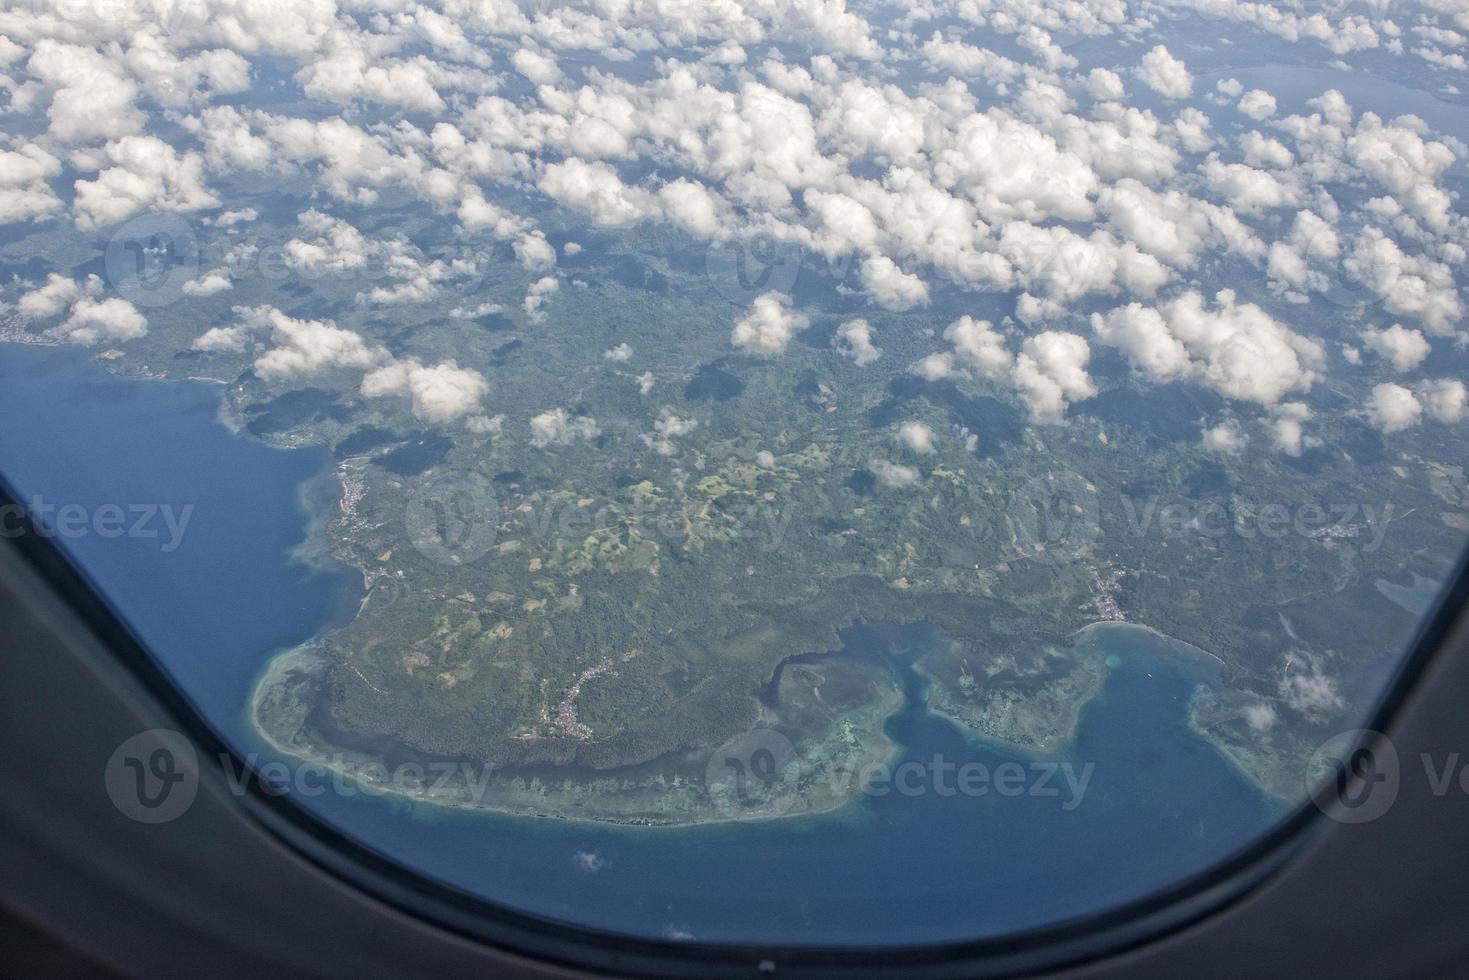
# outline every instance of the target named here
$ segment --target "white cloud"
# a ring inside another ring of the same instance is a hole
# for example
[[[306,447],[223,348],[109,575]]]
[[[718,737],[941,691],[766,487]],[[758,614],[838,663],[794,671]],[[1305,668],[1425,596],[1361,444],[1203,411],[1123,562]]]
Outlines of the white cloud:
[[[1014,360],[1006,348],[1003,337],[995,331],[990,321],[976,320],[966,314],[945,328],[944,337],[952,343],[955,357],[958,363],[986,378],[996,380],[1006,377],[1013,368]]]
[[[538,185],[543,192],[560,202],[587,212],[596,224],[606,226],[620,226],[661,215],[661,209],[656,196],[641,188],[625,185],[611,165],[601,161],[588,162],[574,157],[562,162],[548,165]]]
[[[783,293],[773,291],[764,293],[755,299],[748,314],[736,323],[731,334],[732,345],[750,353],[765,356],[780,354],[784,351],[795,333],[805,329],[809,324],[808,318],[789,309],[791,298]]]
[[[1266,119],[1275,113],[1277,106],[1275,98],[1269,93],[1259,89],[1254,89],[1246,93],[1239,101],[1237,107],[1240,112],[1258,121]]]
[[[614,362],[626,362],[632,357],[633,351],[632,347],[624,341],[603,352],[603,359]]]
[[[1171,334],[1184,343],[1195,363],[1193,374],[1224,396],[1268,406],[1277,403],[1288,391],[1309,389],[1324,364],[1325,352],[1320,343],[1295,333],[1254,304],[1238,304],[1232,290],[1222,290],[1215,296],[1216,310],[1207,309],[1200,293],[1191,290],[1159,307]]]
[[[1218,453],[1235,453],[1241,451],[1246,445],[1247,441],[1238,424],[1231,421],[1227,421],[1204,430],[1202,444],[1207,451]]]
[[[60,326],[60,332],[71,342],[93,346],[102,341],[127,341],[143,336],[149,331],[146,318],[130,303],[120,298],[98,300],[82,297],[73,304],[69,317]]]
[[[1397,372],[1407,372],[1419,364],[1430,354],[1431,346],[1420,330],[1404,328],[1401,324],[1394,324],[1385,330],[1370,328],[1363,335],[1364,345],[1389,362]]]
[[[1443,423],[1456,423],[1464,417],[1466,408],[1466,386],[1462,381],[1455,379],[1437,379],[1422,382],[1416,388],[1417,395],[1427,415],[1434,420]]]
[[[1410,390],[1397,384],[1384,383],[1374,386],[1366,406],[1368,420],[1376,428],[1385,433],[1392,433],[1417,425],[1421,418],[1423,407]]]
[[[27,65],[27,71],[53,90],[47,113],[50,135],[64,143],[77,143],[131,136],[141,130],[148,117],[136,107],[137,86],[114,59],[92,48],[46,39],[37,42]]]
[[[881,255],[872,255],[864,259],[860,268],[860,279],[866,290],[882,308],[894,311],[903,311],[928,301],[928,286],[917,276],[903,271],[888,257]]]
[[[1320,444],[1319,439],[1305,435],[1303,423],[1313,418],[1309,407],[1301,402],[1284,402],[1272,408],[1273,418],[1269,424],[1273,445],[1288,456],[1299,457],[1305,449]]]
[[[61,161],[33,143],[27,143],[14,150],[0,150],[0,225],[41,218],[61,209],[61,202],[46,180],[61,173]]]
[[[202,297],[216,294],[233,288],[233,284],[228,276],[218,271],[214,271],[186,282],[182,285],[182,291],[188,296]]]
[[[388,358],[383,348],[369,347],[359,334],[336,326],[334,322],[296,319],[268,307],[241,311],[252,327],[269,326],[272,346],[254,361],[254,371],[264,381],[280,381],[312,376],[333,368],[371,368]]]
[[[1097,391],[1085,369],[1090,353],[1087,342],[1079,335],[1055,331],[1047,331],[1025,339],[1015,363],[1014,381],[1021,398],[1029,406],[1032,420],[1038,423],[1059,423],[1063,418],[1068,403],[1093,397]]]
[[[833,338],[833,346],[838,352],[852,360],[857,366],[864,367],[876,362],[881,357],[882,351],[873,344],[870,324],[864,319],[854,319],[843,322],[838,328]]]
[[[905,421],[899,426],[898,435],[899,440],[912,451],[921,454],[929,454],[935,452],[933,443],[934,435],[933,430],[926,424],[916,421]]]
[[[578,441],[589,441],[598,437],[601,431],[595,419],[588,416],[572,416],[562,407],[541,413],[530,420],[532,446],[540,448],[556,445],[569,445]]]
[[[925,357],[916,362],[912,367],[913,372],[928,381],[937,381],[950,377],[955,371],[955,359],[953,354],[946,352],[936,352]]]
[[[921,476],[919,469],[876,458],[869,460],[869,468],[881,485],[891,488],[899,488],[911,486],[917,483]]]
[[[1193,367],[1187,348],[1184,343],[1171,333],[1163,317],[1157,310],[1134,303],[1104,314],[1094,313],[1091,317],[1091,328],[1102,343],[1123,351],[1136,369],[1152,381],[1169,381],[1188,375]]]
[[[477,372],[461,368],[452,360],[446,360],[430,368],[415,359],[403,359],[391,363],[366,373],[359,388],[364,397],[372,398],[406,394],[409,398],[413,415],[428,422],[443,423],[477,411],[482,398],[489,390],[487,381]]]
[[[539,322],[545,319],[545,314],[542,308],[549,297],[559,290],[559,281],[553,276],[546,276],[531,284],[522,303],[522,308],[533,322]]]
[[[187,212],[219,206],[219,201],[204,184],[202,158],[195,152],[179,153],[167,143],[153,136],[128,136],[107,145],[104,152],[113,165],[102,170],[94,181],[80,180],[75,183],[74,213],[77,227],[89,229],[117,222],[143,210]]]
[[[57,315],[83,295],[83,287],[69,277],[56,273],[50,273],[43,285],[22,295],[16,304],[19,312],[34,319],[47,319]]]
[[[1097,67],[1091,70],[1087,77],[1087,92],[1093,99],[1102,100],[1114,100],[1122,98],[1125,92],[1122,80],[1116,73],[1104,68]]]
[[[1170,54],[1165,45],[1159,44],[1144,55],[1135,73],[1147,85],[1165,98],[1180,99],[1189,97],[1193,90],[1193,79],[1184,62]]]

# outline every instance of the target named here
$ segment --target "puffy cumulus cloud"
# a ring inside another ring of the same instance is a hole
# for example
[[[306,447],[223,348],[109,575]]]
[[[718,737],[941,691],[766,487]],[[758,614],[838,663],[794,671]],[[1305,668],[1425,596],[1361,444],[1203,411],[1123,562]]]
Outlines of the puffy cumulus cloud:
[[[216,97],[244,92],[250,87],[250,63],[234,52],[220,49],[202,51],[190,56],[183,56],[171,49],[164,37],[139,31],[130,38],[124,61],[125,66],[147,96],[167,108],[178,109],[201,105]]]
[[[59,327],[60,332],[68,341],[91,346],[103,341],[127,341],[143,336],[148,332],[147,320],[132,304],[118,297],[97,300],[83,296],[72,305],[69,316]]]
[[[358,294],[357,301],[366,305],[377,305],[428,301],[438,296],[441,282],[471,274],[477,270],[473,259],[428,260],[417,247],[403,237],[371,241],[349,222],[315,209],[298,214],[300,236],[286,242],[282,249],[285,265],[309,278],[327,274],[363,270],[371,263],[376,273],[389,282]]]
[[[1366,404],[1367,418],[1371,425],[1384,433],[1392,433],[1409,428],[1419,423],[1423,410],[1422,405],[1408,388],[1392,383],[1385,383],[1374,386]]]
[[[1232,208],[1247,215],[1259,215],[1272,209],[1296,205],[1299,199],[1296,190],[1274,174],[1242,164],[1227,164],[1220,161],[1216,155],[1211,155],[1201,168],[1209,187],[1224,197]]]
[[[1247,439],[1237,423],[1229,420],[1206,429],[1202,437],[1202,445],[1208,452],[1230,454],[1242,451],[1247,444]]]
[[[90,47],[44,39],[36,43],[27,65],[28,71],[52,91],[47,113],[50,135],[65,144],[119,138],[140,133],[148,117],[135,106],[139,90],[115,59]]]
[[[1041,129],[1000,110],[986,112],[961,115],[932,160],[936,186],[962,191],[977,207],[981,215],[990,221],[1055,219],[1081,221],[1093,217],[1092,197],[1101,185],[1097,173],[1076,153],[1060,147],[1055,138]]]
[[[1295,333],[1254,304],[1238,304],[1233,291],[1225,290],[1216,295],[1217,309],[1209,310],[1201,294],[1190,290],[1154,310],[1135,304],[1092,317],[1092,326],[1099,340],[1124,352],[1135,369],[1152,380],[1166,381],[1184,377],[1196,379],[1228,397],[1271,407],[1292,390],[1308,390],[1324,365],[1325,351],[1319,342]]]
[[[364,46],[352,42],[351,35],[338,34],[335,49],[302,68],[295,77],[309,97],[343,104],[366,101],[434,115],[442,113],[447,107],[439,92],[439,87],[486,91],[494,89],[493,79],[475,70],[444,65],[421,55],[406,59],[374,57]]]
[[[1091,318],[1092,329],[1100,342],[1124,352],[1135,369],[1154,381],[1166,381],[1187,376],[1194,368],[1185,343],[1173,335],[1162,315],[1154,309],[1133,303],[1104,314],[1094,313]]]
[[[1102,100],[1114,100],[1121,99],[1125,93],[1124,85],[1120,76],[1114,72],[1107,69],[1098,67],[1091,70],[1087,76],[1087,92],[1093,99]]]
[[[1289,456],[1299,457],[1306,449],[1320,444],[1320,440],[1305,434],[1304,423],[1312,418],[1312,413],[1309,407],[1301,402],[1283,402],[1272,409],[1273,416],[1268,425],[1274,447]]]
[[[883,255],[871,255],[864,259],[860,267],[860,280],[870,296],[883,308],[892,311],[903,311],[927,302],[929,295],[928,286],[917,276],[903,271],[889,258]]]
[[[44,284],[23,294],[17,302],[17,309],[23,315],[33,319],[48,319],[58,315],[68,306],[83,296],[85,287],[68,277],[57,273],[51,273]]]
[[[942,380],[948,378],[956,372],[956,361],[953,353],[943,352],[936,352],[926,356],[913,364],[911,371],[929,382]]]
[[[233,284],[230,278],[220,271],[213,271],[204,275],[185,282],[182,286],[183,293],[190,296],[201,297],[213,295],[233,288]]]
[[[1437,186],[1437,181],[1456,160],[1453,151],[1442,142],[1424,140],[1417,130],[1422,121],[1412,120],[1410,125],[1402,125],[1410,116],[1387,125],[1373,113],[1364,113],[1355,133],[1346,142],[1346,155],[1359,168],[1400,199],[1408,209],[1422,218],[1435,230],[1442,231],[1447,228],[1452,200],[1447,192]]]
[[[1194,267],[1206,249],[1216,249],[1253,258],[1263,254],[1265,247],[1251,229],[1242,223],[1230,208],[1197,199],[1178,189],[1155,190],[1136,180],[1124,179],[1102,191],[1098,199],[1099,208],[1121,235],[1137,247],[1160,261],[1181,269]]]
[[[1035,296],[1023,297],[1018,313],[1027,322],[1063,313],[1067,305],[1089,294],[1114,294],[1121,285],[1141,295],[1151,295],[1168,279],[1169,273],[1153,256],[1140,251],[1132,242],[1121,243],[1102,229],[1085,238],[1061,226],[1039,227],[1021,221],[1005,225],[998,244],[998,251],[1013,265],[1018,284]]]
[[[952,344],[952,350],[931,354],[912,365],[912,371],[928,381],[974,376],[1011,387],[1030,410],[1032,420],[1038,423],[1052,424],[1062,422],[1068,403],[1093,397],[1097,391],[1086,370],[1091,351],[1084,338],[1067,332],[1047,331],[1025,338],[1019,353],[1012,356],[1003,339],[990,322],[963,316],[946,327],[944,337]]]
[[[879,458],[874,458],[869,461],[868,468],[880,485],[890,488],[902,488],[912,486],[920,480],[921,474],[917,468],[899,464]]]
[[[882,351],[873,344],[871,325],[864,319],[854,319],[843,322],[838,328],[832,339],[833,347],[844,356],[850,358],[858,367],[865,367],[874,363],[881,357]]]
[[[755,299],[748,314],[735,323],[731,335],[731,341],[734,346],[752,354],[768,356],[783,353],[794,335],[809,325],[808,317],[790,310],[791,298],[783,293],[773,291],[762,294]]]
[[[1318,341],[1296,334],[1255,304],[1238,304],[1232,290],[1222,290],[1214,297],[1218,308],[1209,310],[1199,292],[1189,291],[1160,307],[1171,333],[1183,342],[1196,362],[1194,374],[1211,388],[1228,397],[1271,406],[1292,390],[1308,390],[1324,365],[1325,351]]]
[[[1324,291],[1330,286],[1330,277],[1337,273],[1335,264],[1341,254],[1341,241],[1333,225],[1312,211],[1305,210],[1298,212],[1286,237],[1271,244],[1268,255],[1267,270],[1270,279],[1275,285],[1300,289],[1307,288]]]
[[[698,420],[678,416],[670,407],[663,405],[654,424],[654,432],[641,437],[643,443],[651,448],[660,455],[669,456],[677,452],[673,440],[693,432],[698,426]]]
[[[554,54],[548,54],[528,48],[519,48],[511,57],[512,64],[519,73],[536,85],[555,85],[563,78],[563,74],[557,63]]]
[[[27,143],[14,150],[0,150],[0,225],[42,218],[60,210],[62,203],[46,181],[61,173],[60,161],[37,145]]]
[[[1262,121],[1275,113],[1277,106],[1275,98],[1269,93],[1259,89],[1254,89],[1246,93],[1239,101],[1237,105],[1238,110],[1245,115],[1258,121]]]
[[[369,243],[356,227],[344,220],[315,209],[311,209],[297,215],[298,224],[304,235],[286,242],[283,249],[286,264],[296,270],[306,272],[338,272],[361,268],[369,260]]]
[[[504,414],[494,416],[476,415],[465,418],[464,426],[470,433],[481,436],[498,434],[503,430]]]
[[[163,36],[179,48],[224,46],[244,55],[268,52],[304,57],[319,47],[327,33],[337,25],[338,6],[335,0],[297,0],[291,3],[263,3],[258,0],[209,0],[205,2],[178,3],[173,0],[135,0],[124,5],[101,0],[81,0],[75,3],[37,7],[15,5],[0,12],[0,32],[11,38],[35,43],[48,38],[79,44],[96,44],[132,38],[139,34]]]
[[[540,190],[561,203],[587,212],[595,223],[605,226],[620,226],[661,215],[657,196],[641,188],[626,185],[610,165],[601,161],[587,162],[576,157],[548,165],[538,184]]]
[[[631,359],[633,352],[632,348],[627,342],[622,342],[607,350],[603,354],[604,360],[621,363],[626,362]]]
[[[386,353],[381,347],[370,347],[358,333],[336,326],[334,322],[298,319],[291,317],[272,307],[237,309],[249,329],[269,328],[271,347],[254,360],[253,367],[258,377],[267,382],[283,381],[312,376],[333,368],[370,368],[388,359]]]
[[[1449,336],[1463,316],[1462,304],[1452,271],[1449,266],[1423,255],[1410,255],[1378,228],[1368,227],[1360,234],[1343,261],[1344,268],[1353,278],[1382,298],[1384,307],[1391,313],[1417,318],[1430,333]]]
[[[191,342],[191,350],[206,352],[243,352],[251,341],[251,332],[249,327],[239,324],[226,326],[210,328]]]
[[[1030,409],[1032,420],[1038,423],[1059,423],[1063,419],[1068,403],[1093,397],[1098,391],[1085,370],[1091,352],[1084,338],[1074,334],[1055,331],[1047,331],[1027,338],[1015,360],[1013,381],[1020,396]]]
[[[518,235],[512,243],[512,250],[521,266],[529,271],[544,271],[556,265],[556,252],[540,231],[533,231]]]
[[[1279,169],[1288,169],[1294,165],[1295,159],[1289,148],[1279,141],[1252,130],[1241,137],[1240,146],[1245,162],[1252,167],[1265,167]]]
[[[1443,423],[1455,423],[1464,418],[1466,407],[1466,385],[1457,379],[1436,379],[1423,382],[1416,386],[1416,394],[1427,415],[1435,421]]]
[[[411,412],[416,417],[432,423],[445,423],[477,411],[489,387],[483,376],[471,370],[461,368],[451,359],[430,367],[412,358],[392,362],[369,372],[363,378],[360,388],[363,397],[373,398],[405,394],[410,400]]]
[[[1390,363],[1395,371],[1405,372],[1414,368],[1427,357],[1431,349],[1429,342],[1419,330],[1405,328],[1400,324],[1395,324],[1385,329],[1369,328],[1363,335],[1364,345]]]
[[[89,229],[114,223],[143,210],[187,212],[219,206],[219,201],[204,184],[202,157],[194,152],[179,153],[167,143],[153,136],[128,136],[106,145],[104,155],[113,165],[102,169],[95,180],[78,180],[75,184],[74,216],[77,227]]]
[[[1193,79],[1184,62],[1171,54],[1164,45],[1159,44],[1143,56],[1135,71],[1137,77],[1156,92],[1168,99],[1180,99],[1189,97],[1193,90]]]
[[[951,366],[957,363],[987,379],[998,380],[1005,378],[1013,368],[1014,359],[1006,348],[1004,339],[993,327],[990,321],[978,320],[966,315],[954,321],[945,329],[944,336],[953,346],[953,356],[948,360],[931,365],[931,371],[942,365]]]
[[[530,285],[522,302],[522,308],[532,322],[542,322],[545,318],[543,307],[550,296],[559,290],[559,281],[553,276],[545,276]]]
[[[555,445],[569,445],[579,441],[584,442],[600,437],[601,431],[595,419],[589,416],[571,416],[565,408],[556,408],[537,415],[530,420],[531,444],[539,449]]]
[[[919,454],[930,454],[935,452],[933,430],[926,424],[916,421],[905,421],[899,426],[897,437],[908,449]]]
[[[727,202],[698,182],[681,178],[659,188],[658,197],[667,218],[695,236],[706,240],[723,238],[732,226],[731,210]]]

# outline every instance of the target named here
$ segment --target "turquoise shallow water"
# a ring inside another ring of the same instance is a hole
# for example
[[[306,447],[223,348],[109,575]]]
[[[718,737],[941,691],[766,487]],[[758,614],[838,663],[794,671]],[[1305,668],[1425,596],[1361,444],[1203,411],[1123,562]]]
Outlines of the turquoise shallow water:
[[[914,781],[921,791],[863,795],[837,815],[767,822],[652,830],[509,818],[414,805],[390,798],[330,794],[305,801],[320,816],[386,854],[459,887],[542,914],[604,928],[704,939],[868,944],[952,940],[1056,922],[1145,894],[1224,856],[1270,825],[1279,813],[1187,728],[1187,702],[1197,684],[1211,680],[1210,662],[1143,630],[1103,626],[1085,636],[1112,665],[1103,694],[1085,710],[1074,746],[1053,762],[1090,777],[1079,794],[1057,772],[1044,788],[1027,760],[975,741],[925,710],[922,681],[905,664],[941,637],[930,628],[875,625],[846,633],[847,653],[892,661],[910,694],[909,706],[888,724],[905,761],[952,774]],[[350,571],[313,571],[291,557],[308,530],[298,491],[328,463],[325,451],[276,451],[235,435],[217,421],[218,388],[209,384],[120,380],[99,369],[84,352],[0,346],[0,472],[26,496],[40,494],[49,503],[193,506],[179,548],[165,552],[164,540],[83,534],[64,543],[214,726],[242,751],[259,751],[242,714],[251,683],[271,653],[302,641],[355,609],[359,583]],[[955,769],[977,765],[996,778],[1006,764],[1024,773],[1019,795],[958,793]]]

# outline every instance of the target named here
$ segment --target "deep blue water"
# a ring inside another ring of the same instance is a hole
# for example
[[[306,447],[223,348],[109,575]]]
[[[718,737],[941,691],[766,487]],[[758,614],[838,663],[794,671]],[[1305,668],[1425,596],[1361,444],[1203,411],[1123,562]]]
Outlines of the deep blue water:
[[[1057,795],[943,794],[931,780],[922,794],[865,795],[836,815],[683,829],[636,829],[508,818],[409,804],[389,798],[330,794],[310,802],[320,815],[374,847],[444,881],[542,914],[605,928],[715,940],[874,943],[934,941],[993,934],[1081,915],[1169,884],[1225,855],[1268,826],[1278,812],[1186,728],[1187,699],[1211,668],[1165,640],[1127,628],[1104,628],[1087,635],[1114,663],[1103,695],[1086,709],[1074,747],[1054,761],[1092,775],[1080,799],[1057,775]],[[0,347],[0,471],[20,490],[54,503],[194,505],[181,546],[165,553],[162,540],[81,536],[64,542],[218,730],[244,751],[259,750],[241,714],[252,682],[271,653],[302,641],[349,612],[358,588],[352,573],[311,570],[291,556],[309,527],[297,491],[327,465],[324,451],[276,451],[234,435],[217,421],[218,387],[206,384],[113,379],[81,351]],[[973,741],[923,708],[921,682],[902,660],[939,639],[931,629],[879,627],[848,631],[849,652],[895,659],[912,696],[910,706],[889,724],[906,760],[997,767],[1026,761]]]

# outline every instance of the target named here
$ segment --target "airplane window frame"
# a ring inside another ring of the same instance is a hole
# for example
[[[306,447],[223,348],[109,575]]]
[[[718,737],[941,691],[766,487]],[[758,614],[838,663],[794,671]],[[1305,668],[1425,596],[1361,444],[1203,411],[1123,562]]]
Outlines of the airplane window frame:
[[[907,975],[1006,975],[1078,964],[1127,950],[1176,932],[1236,902],[1272,878],[1326,821],[1322,800],[1305,801],[1270,830],[1235,853],[1162,891],[1077,919],[1022,932],[968,942],[909,946],[763,947],[672,941],[599,931],[522,912],[431,879],[324,824],[287,794],[271,793],[253,774],[235,805],[273,837],[343,883],[416,918],[473,941],[547,963],[588,970],[646,976],[727,976],[731,968],[800,976],[881,976],[901,967]],[[195,746],[201,758],[201,779],[224,780],[224,759],[246,772],[248,763],[212,729],[84,572],[53,540],[35,533],[27,516],[20,533],[2,541],[109,653],[112,663],[135,679]],[[1389,732],[1418,682],[1469,605],[1469,552],[1467,548],[1397,665],[1393,677],[1362,727],[1369,732]],[[0,506],[22,499],[0,474]]]

